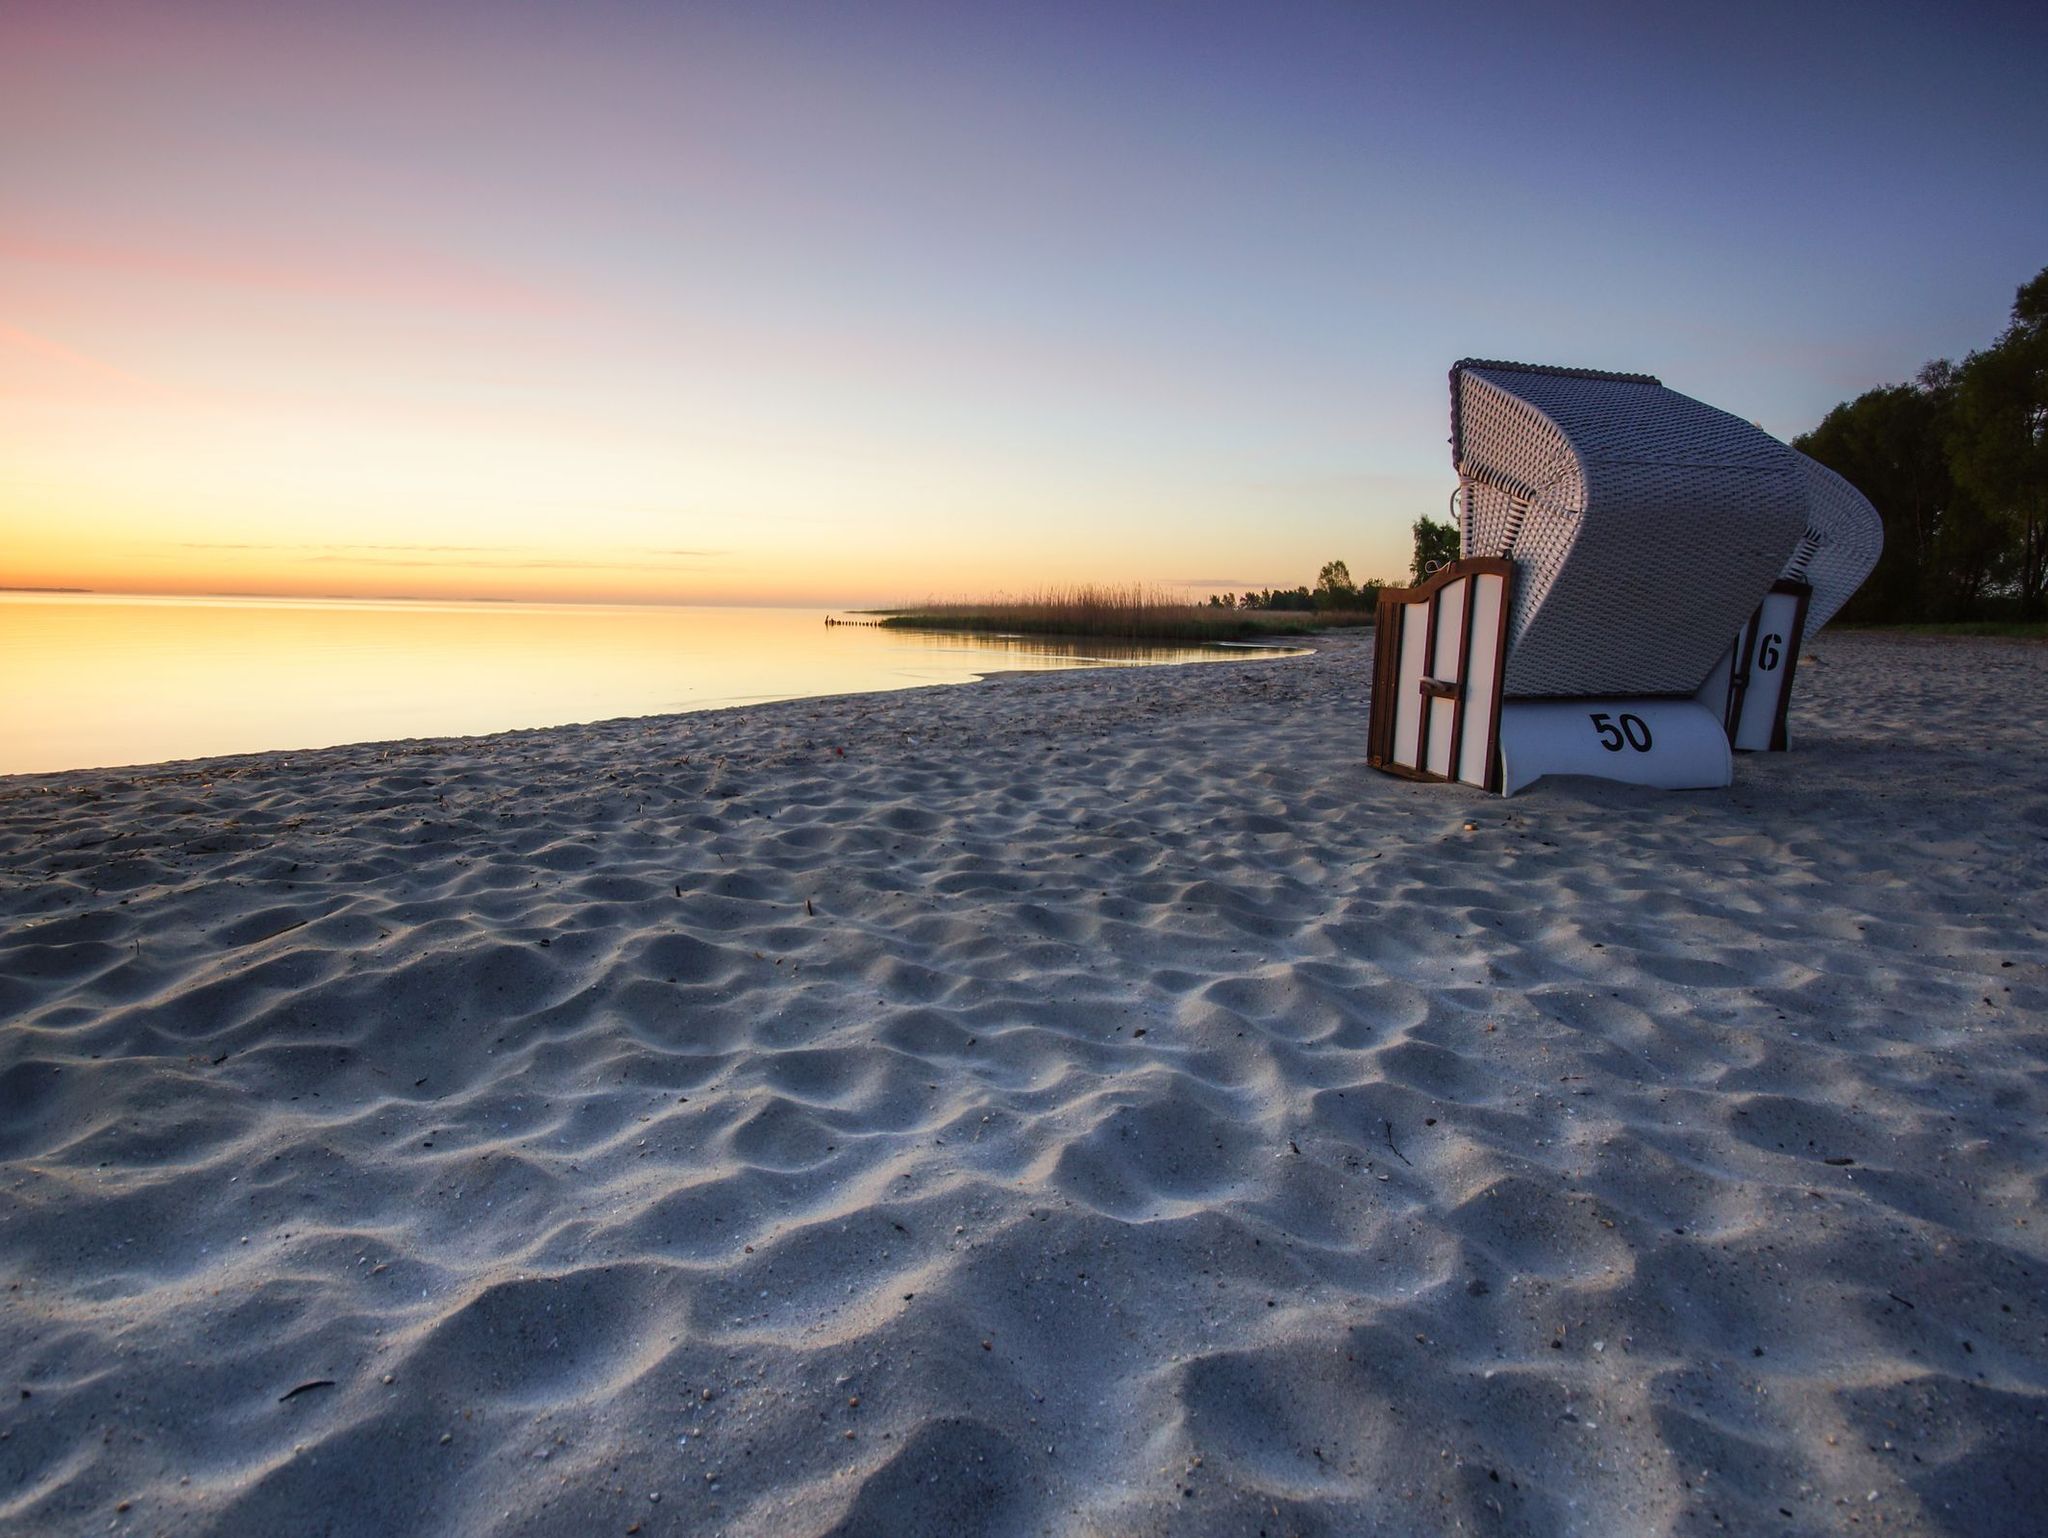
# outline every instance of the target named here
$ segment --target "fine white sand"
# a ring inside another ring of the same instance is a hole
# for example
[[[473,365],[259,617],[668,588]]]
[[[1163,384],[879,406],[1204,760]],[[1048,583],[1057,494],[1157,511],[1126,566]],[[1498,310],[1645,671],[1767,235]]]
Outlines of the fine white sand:
[[[1130,1534],[2023,1532],[2048,1521],[2048,647],[1825,636],[1800,671],[1794,754],[1743,759],[1731,791],[1674,795],[1564,780],[1509,801],[1377,776],[1362,764],[1370,641],[1338,637],[1309,659],[1063,676],[492,737],[0,781],[0,1521],[6,1533]]]

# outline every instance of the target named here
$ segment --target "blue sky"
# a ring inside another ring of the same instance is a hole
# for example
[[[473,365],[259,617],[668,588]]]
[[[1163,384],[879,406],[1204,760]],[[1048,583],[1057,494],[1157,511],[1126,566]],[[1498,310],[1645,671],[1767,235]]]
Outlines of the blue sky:
[[[1352,5],[144,6],[27,2],[0,12],[0,239],[0,382],[19,403],[0,494],[25,578],[116,585],[391,591],[389,562],[337,575],[336,547],[500,547],[504,560],[404,558],[420,592],[855,602],[1095,578],[1259,585],[1306,581],[1333,554],[1364,575],[1401,569],[1408,522],[1447,498],[1445,370],[1464,354],[1644,371],[1789,438],[1846,397],[1992,339],[2018,285],[2048,262],[2048,10],[1873,6],[1384,8]]]

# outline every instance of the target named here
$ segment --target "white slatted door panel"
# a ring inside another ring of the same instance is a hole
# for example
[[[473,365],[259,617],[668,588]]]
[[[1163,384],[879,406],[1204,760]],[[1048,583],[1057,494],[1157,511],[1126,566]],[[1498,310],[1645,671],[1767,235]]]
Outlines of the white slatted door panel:
[[[1481,574],[1470,581],[1471,597],[1470,643],[1463,682],[1464,721],[1456,778],[1465,783],[1484,787],[1494,755],[1494,703],[1498,690],[1501,655],[1502,609],[1505,598],[1505,581],[1499,575]]]
[[[1459,683],[1459,661],[1470,578],[1447,585],[1438,593],[1434,640],[1428,676],[1442,685]],[[1433,775],[1452,779],[1454,739],[1458,710],[1456,698],[1434,697],[1424,700],[1429,722],[1425,768]]]
[[[1392,762],[1410,769],[1419,768],[1421,729],[1424,700],[1420,692],[1420,684],[1424,675],[1426,641],[1430,606],[1425,601],[1402,608],[1399,666],[1396,676],[1396,708],[1392,752]]]

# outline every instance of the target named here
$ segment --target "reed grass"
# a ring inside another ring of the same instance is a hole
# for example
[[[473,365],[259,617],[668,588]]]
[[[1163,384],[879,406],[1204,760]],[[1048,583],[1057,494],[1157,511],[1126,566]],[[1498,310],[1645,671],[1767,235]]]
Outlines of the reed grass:
[[[921,606],[879,611],[881,625],[898,628],[1173,641],[1218,641],[1307,633],[1328,628],[1371,624],[1373,615],[1362,611],[1244,611],[1189,603],[1169,590],[1139,584],[1081,585],[1045,588],[1017,597],[1007,595],[979,601],[929,601]]]

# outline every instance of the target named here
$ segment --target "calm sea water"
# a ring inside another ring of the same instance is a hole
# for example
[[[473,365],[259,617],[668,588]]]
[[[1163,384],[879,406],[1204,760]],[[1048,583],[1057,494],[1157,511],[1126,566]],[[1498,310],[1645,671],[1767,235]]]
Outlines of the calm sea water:
[[[991,671],[1243,660],[1243,648],[1131,648],[1109,643],[959,637],[825,624],[820,610],[169,598],[0,593],[0,773],[35,772],[415,737],[460,735],[968,680]]]

